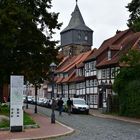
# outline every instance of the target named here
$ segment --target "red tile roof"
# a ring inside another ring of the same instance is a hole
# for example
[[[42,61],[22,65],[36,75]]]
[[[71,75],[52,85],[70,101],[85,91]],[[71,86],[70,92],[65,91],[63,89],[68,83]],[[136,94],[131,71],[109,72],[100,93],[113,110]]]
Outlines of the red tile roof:
[[[113,45],[109,46],[110,50],[114,50],[119,51],[121,48],[122,50],[122,45],[120,44],[116,44],[118,45]]]
[[[100,48],[98,50],[96,49],[83,53],[80,54],[76,56],[70,57],[65,57],[61,63],[59,65],[56,72],[60,72],[65,73],[66,71],[69,75],[68,77],[64,78],[59,78],[57,79],[57,83],[61,83],[76,82],[84,80],[84,77],[78,77],[77,78],[75,69],[78,68],[80,68],[84,66],[83,62],[89,61],[95,58],[98,59],[98,55],[99,56],[103,53],[107,53],[107,49],[110,49],[114,53],[111,59],[112,60],[108,60],[107,55],[104,55],[103,60],[102,60],[95,66],[98,68],[105,67],[109,65],[121,65],[119,61],[122,55],[126,53],[128,50],[129,49],[140,49],[140,32],[134,33],[130,30],[126,30],[124,31],[118,32],[116,35],[104,41]],[[73,72],[70,74],[68,73]]]
[[[74,81],[72,80],[74,80],[76,76],[76,72],[72,74],[74,75],[70,76],[72,77],[70,78],[69,79],[67,82],[69,83]]]
[[[122,31],[117,34],[114,36],[104,41],[101,46],[97,51],[95,55],[96,55],[96,57],[100,55],[102,53],[107,49],[112,46],[112,47],[120,44],[123,39],[127,36],[131,34],[133,34],[133,32],[132,31],[128,29],[129,30]]]
[[[58,84],[61,83],[64,78],[62,77],[60,77],[56,79],[56,83]]]
[[[67,78],[63,81],[61,81],[67,83],[76,82],[80,82],[84,80],[84,76],[76,76],[76,72],[73,73]]]
[[[84,67],[84,63],[82,62],[78,64],[77,63],[76,68],[80,68]]]
[[[77,76],[73,77],[74,78],[68,81],[71,82],[80,82],[85,80],[85,78],[86,77],[82,76],[75,77]]]
[[[134,34],[127,36],[129,37],[126,37],[122,43],[122,44],[124,47],[123,48],[125,49],[134,48],[139,44],[137,44],[140,39],[140,32],[135,32],[137,33],[132,33]]]
[[[59,65],[56,71],[57,72],[67,72],[75,68],[77,64],[78,65],[81,64],[91,53],[93,51],[87,51],[89,52],[82,53],[76,56],[65,58],[65,60],[63,60],[63,63],[62,61],[60,67]]]
[[[92,60],[94,57],[95,59],[97,49],[95,48],[94,48],[91,53],[85,60],[84,62]]]
[[[119,31],[116,35],[104,41],[98,50],[97,50],[90,56],[89,57],[86,61],[90,61],[88,60],[96,58],[97,60],[99,55],[100,55],[105,52],[105,53],[108,53],[104,51],[108,51],[106,50],[109,49],[113,51],[117,51],[121,50],[123,46],[122,46],[121,42],[122,44],[123,39],[132,34],[134,33],[132,31],[128,29],[128,30],[123,31]],[[118,58],[113,57],[111,60],[107,60],[107,58],[103,58],[103,60],[97,64],[97,67],[101,67],[101,66],[113,64],[113,65],[117,63],[118,63]]]
[[[73,71],[72,72],[68,77],[64,78],[58,78],[56,82],[57,83],[65,83],[73,81],[81,80],[81,79],[80,77],[76,77],[76,70],[75,72],[76,67],[79,68],[84,66],[83,61],[94,51],[87,51],[89,52],[85,52],[78,55],[77,56],[69,57],[64,58],[63,60],[59,65],[56,71],[58,73],[62,72],[63,73],[67,72],[69,75],[69,72]]]
[[[119,60],[119,58],[120,57],[116,56],[114,57],[110,60],[109,60],[106,58],[97,65],[96,66],[97,68],[106,66],[110,65],[114,65],[118,64]]]
[[[63,83],[67,83],[75,74],[75,69],[68,77],[64,78],[61,82]]]
[[[126,53],[129,49],[138,48],[139,44],[138,46],[138,42],[140,41],[140,32],[136,32],[138,33],[134,33],[130,35],[129,35],[125,38],[122,40],[121,44],[117,44],[119,45],[115,47],[120,48],[119,50],[121,50],[117,52],[116,55],[113,56],[111,60],[108,60],[107,57],[103,60],[96,66],[97,68],[106,66],[111,65],[119,64],[119,61],[122,55]]]

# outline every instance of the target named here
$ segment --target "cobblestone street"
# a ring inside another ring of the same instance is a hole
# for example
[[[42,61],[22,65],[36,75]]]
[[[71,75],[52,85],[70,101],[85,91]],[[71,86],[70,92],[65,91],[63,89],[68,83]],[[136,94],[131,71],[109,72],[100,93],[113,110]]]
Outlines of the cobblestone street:
[[[140,138],[140,125],[138,124],[130,123],[116,120],[110,119],[106,119],[95,117],[96,116],[87,115],[73,114],[69,116],[67,113],[63,113],[62,116],[59,116],[57,111],[55,112],[56,118],[56,120],[71,127],[75,129],[75,133],[72,134],[72,135],[55,138],[58,140],[139,140]],[[48,116],[50,116],[51,112],[51,110],[50,109],[42,108],[38,107],[39,112],[40,112],[47,115]]]

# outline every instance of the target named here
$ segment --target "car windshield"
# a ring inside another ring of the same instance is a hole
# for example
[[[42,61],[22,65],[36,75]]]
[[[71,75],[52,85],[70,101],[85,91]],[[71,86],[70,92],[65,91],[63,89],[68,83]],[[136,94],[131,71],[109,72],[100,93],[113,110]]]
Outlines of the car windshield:
[[[83,100],[73,100],[73,104],[81,104],[85,105],[85,101]]]

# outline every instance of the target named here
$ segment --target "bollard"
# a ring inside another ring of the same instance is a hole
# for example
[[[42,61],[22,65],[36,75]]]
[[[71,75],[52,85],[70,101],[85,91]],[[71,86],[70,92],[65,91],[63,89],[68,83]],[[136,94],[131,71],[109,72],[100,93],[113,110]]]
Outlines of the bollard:
[[[52,111],[51,118],[51,123],[55,123],[55,115],[54,111]]]

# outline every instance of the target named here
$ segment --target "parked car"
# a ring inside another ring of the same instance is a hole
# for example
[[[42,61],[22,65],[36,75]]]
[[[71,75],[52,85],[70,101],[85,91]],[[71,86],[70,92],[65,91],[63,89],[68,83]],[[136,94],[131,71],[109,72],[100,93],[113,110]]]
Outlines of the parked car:
[[[32,103],[33,101],[33,96],[27,96],[27,101],[28,103]]]
[[[26,103],[26,95],[23,95],[23,103]]]
[[[52,103],[52,99],[46,99],[44,102],[44,107],[51,108]]]
[[[37,100],[37,104],[41,106],[43,106],[45,99],[46,98],[38,98]]]
[[[72,98],[73,103],[72,110],[73,113],[84,113],[89,114],[89,107],[86,103],[84,99],[80,98]]]

